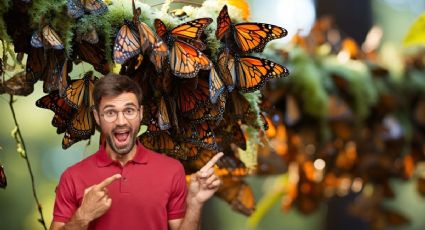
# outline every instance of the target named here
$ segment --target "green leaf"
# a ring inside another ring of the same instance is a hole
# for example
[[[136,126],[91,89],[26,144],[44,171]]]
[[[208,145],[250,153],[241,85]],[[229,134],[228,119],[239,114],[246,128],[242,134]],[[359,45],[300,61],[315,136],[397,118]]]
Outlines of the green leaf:
[[[416,45],[425,46],[425,13],[423,13],[413,24],[404,39],[403,44],[406,46]]]

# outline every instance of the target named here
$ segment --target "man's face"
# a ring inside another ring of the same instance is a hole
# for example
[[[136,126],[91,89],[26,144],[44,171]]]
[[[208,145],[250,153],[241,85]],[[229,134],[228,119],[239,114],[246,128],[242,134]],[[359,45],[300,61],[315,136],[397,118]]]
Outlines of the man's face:
[[[103,135],[106,137],[107,145],[113,152],[119,155],[124,155],[129,153],[135,146],[137,135],[138,134],[143,113],[142,108],[139,104],[136,95],[132,93],[125,92],[117,96],[103,97],[102,98],[99,105],[99,111],[94,111],[94,116],[97,123],[100,127]]]

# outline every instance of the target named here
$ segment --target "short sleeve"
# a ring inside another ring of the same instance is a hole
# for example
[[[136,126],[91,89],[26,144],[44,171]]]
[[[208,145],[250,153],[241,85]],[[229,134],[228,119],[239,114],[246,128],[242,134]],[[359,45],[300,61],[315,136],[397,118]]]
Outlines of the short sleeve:
[[[56,189],[56,195],[53,216],[53,221],[61,222],[65,223],[69,221],[75,212],[78,207],[78,204],[76,196],[75,187],[69,172],[65,171],[62,175],[59,183]]]
[[[181,164],[179,162],[178,167],[179,165],[178,170],[175,174],[173,178],[171,195],[168,202],[167,207],[168,220],[177,219],[183,218],[185,214],[186,210],[186,205],[187,187],[184,169],[183,168]]]

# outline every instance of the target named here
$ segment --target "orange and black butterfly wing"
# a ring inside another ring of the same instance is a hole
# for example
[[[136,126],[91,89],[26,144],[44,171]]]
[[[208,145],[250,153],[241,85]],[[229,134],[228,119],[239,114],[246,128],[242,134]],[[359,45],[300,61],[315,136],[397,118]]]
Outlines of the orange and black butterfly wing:
[[[71,136],[76,137],[82,139],[87,139],[92,135],[93,135],[95,131],[94,120],[92,112],[89,106],[82,105],[73,116],[70,123],[69,122],[68,131]]]
[[[215,135],[219,151],[221,151],[228,154],[228,155],[232,155],[233,151],[232,150],[231,144],[235,144],[235,145],[243,150],[246,150],[246,141],[245,136],[240,126],[237,122],[230,122],[230,123],[222,121],[221,125],[217,128],[215,130]]]
[[[193,113],[197,109],[209,101],[209,90],[208,85],[202,84],[198,84],[198,78],[194,78],[192,79],[177,79],[179,84],[177,89],[177,107],[183,115],[187,115]]]
[[[46,63],[45,54],[43,48],[38,48],[30,47],[30,48],[27,59],[26,66],[26,78],[29,79],[33,79],[34,82],[40,78],[43,74],[44,71],[46,67]]]
[[[134,27],[130,22],[126,22],[120,29],[116,37],[113,50],[113,57],[115,62],[122,64],[131,58],[137,55],[141,52],[140,41],[139,35]]]
[[[179,77],[186,78],[191,78],[196,77],[200,69],[206,70],[211,69],[212,63],[207,56],[191,44],[181,41],[175,41],[172,47],[170,52],[169,59],[171,70],[173,74]]]
[[[101,14],[105,13],[108,9],[107,5],[101,0],[81,0],[81,2],[84,8],[92,14]]]
[[[69,120],[66,119],[57,114],[55,114],[51,122],[52,125],[57,128],[56,131],[57,135],[58,134],[64,133],[67,130],[68,126]]]
[[[266,59],[250,56],[236,58],[236,76],[237,86],[241,92],[246,93],[255,91],[261,89],[264,85],[266,81],[272,79],[282,77],[289,75],[289,71],[283,66]]]
[[[163,41],[146,23],[142,22],[139,23],[140,38],[142,44],[142,50],[145,51],[148,49],[154,51],[158,55],[162,56],[166,56],[168,53],[168,48],[166,44]]]
[[[163,66],[169,53],[168,47],[158,35],[153,32],[152,29],[143,22],[140,22],[139,25],[140,40],[142,41],[142,45],[141,47],[143,51],[144,52],[148,50],[151,52],[150,55],[150,60],[154,65],[157,72],[160,73],[163,71]]]
[[[165,100],[164,97],[161,97],[159,101],[158,114],[158,124],[161,130],[166,130],[170,128],[171,126],[167,105]]]
[[[216,193],[216,195],[224,200],[230,204],[234,210],[239,212],[248,216],[254,212],[255,208],[255,199],[251,187],[247,184],[239,177],[226,176],[220,178],[222,183],[219,189]]]
[[[226,106],[226,111],[225,111],[227,119],[225,119],[229,121],[236,120],[242,120],[244,124],[248,119],[250,121],[254,119],[257,117],[251,108],[251,106],[248,100],[242,95],[238,92],[237,91],[233,91],[230,95],[228,99],[229,101],[228,106]]]
[[[69,148],[69,147],[78,142],[82,140],[83,139],[75,136],[73,136],[66,131],[62,140],[62,148],[65,149]]]
[[[74,50],[77,56],[77,59],[80,59],[93,65],[94,69],[99,72],[103,74],[105,74],[109,73],[109,67],[105,54],[105,48],[100,46],[103,44],[99,43],[95,44],[91,44],[85,41],[80,42],[82,43],[76,43]]]
[[[157,152],[166,154],[172,156],[178,151],[179,147],[179,146],[173,139],[170,134],[166,131],[161,131],[163,132],[158,132],[151,135],[144,133],[140,136],[139,135],[139,139],[143,145],[147,148]]]
[[[246,53],[257,52],[262,52],[265,46],[269,41],[283,37],[287,35],[287,31],[281,27],[269,24],[261,23],[239,23],[234,26],[233,32],[236,43],[241,50]]]
[[[184,136],[186,141],[202,148],[214,150],[217,149],[217,144],[215,140],[215,136],[213,131],[208,122],[202,122],[204,123],[196,124],[188,124],[183,127],[183,131],[180,135]]]
[[[199,18],[194,20],[178,25],[170,31],[170,35],[180,38],[187,39],[196,40],[200,39],[201,36],[206,27],[213,21],[211,18]]]
[[[217,18],[217,28],[215,34],[217,39],[220,40],[223,38],[226,33],[227,32],[229,31],[231,24],[232,23],[228,13],[227,6],[228,5],[224,5]]]
[[[213,104],[217,103],[217,101],[225,89],[225,87],[224,83],[221,79],[218,72],[217,73],[216,68],[215,66],[210,70],[209,79],[209,96],[210,100]]]
[[[224,50],[218,54],[217,62],[219,73],[219,77],[221,77],[224,84],[228,92],[232,92],[236,85],[236,78],[235,61],[234,57],[230,54],[228,49]]]
[[[211,102],[206,103],[202,105],[192,113],[188,116],[191,122],[196,123],[201,123],[207,121],[217,121],[222,120],[225,109],[226,100],[226,96],[225,94],[221,94],[218,99],[216,104],[212,104]]]
[[[168,31],[164,23],[159,19],[155,19],[154,22],[154,27],[158,36],[162,38],[163,39],[165,39],[168,33]]]
[[[95,82],[97,78],[93,76],[93,73],[94,72],[90,71],[86,73],[82,79],[75,80],[70,83],[66,90],[66,97],[64,97],[65,101],[72,107],[76,109],[79,109],[79,107],[84,106],[89,107],[93,106],[94,101],[93,100],[93,94],[94,82]]]
[[[162,131],[159,125],[158,120],[158,116],[157,118],[159,111],[158,112],[158,107],[152,100],[148,103],[143,105],[143,114],[142,125],[146,125],[147,127],[147,131],[143,134],[150,135],[154,135],[158,132]]]
[[[214,168],[216,175],[220,177],[227,176],[236,176],[236,177],[248,175],[249,171],[243,162],[233,155],[226,154],[220,158],[217,162]],[[187,164],[188,168],[189,169],[194,172],[198,171],[200,169],[217,154],[217,151],[203,149],[199,155],[198,159],[188,162],[190,164]]]
[[[54,91],[49,94],[44,96],[36,101],[36,105],[37,107],[49,109],[59,116],[62,117],[67,120],[71,118],[71,117],[74,112],[73,108],[68,105],[65,101],[64,98],[59,97],[58,91]]]
[[[43,27],[41,32],[42,34],[42,39],[45,44],[49,47],[51,47],[54,49],[60,50],[64,48],[63,42],[61,40],[58,34],[48,25],[47,25]]]
[[[85,92],[85,87],[86,87],[84,79],[79,79],[77,80],[73,80],[67,88],[66,93],[65,101],[72,107],[76,109],[77,109],[83,104]]]

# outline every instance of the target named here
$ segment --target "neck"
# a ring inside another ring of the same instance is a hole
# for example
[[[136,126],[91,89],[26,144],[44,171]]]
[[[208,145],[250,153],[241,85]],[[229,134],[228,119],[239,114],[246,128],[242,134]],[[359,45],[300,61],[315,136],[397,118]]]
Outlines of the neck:
[[[135,144],[128,154],[119,154],[112,150],[112,149],[106,142],[106,147],[105,149],[107,153],[111,158],[112,160],[120,162],[120,164],[124,166],[126,163],[134,158],[137,152],[137,145]]]

